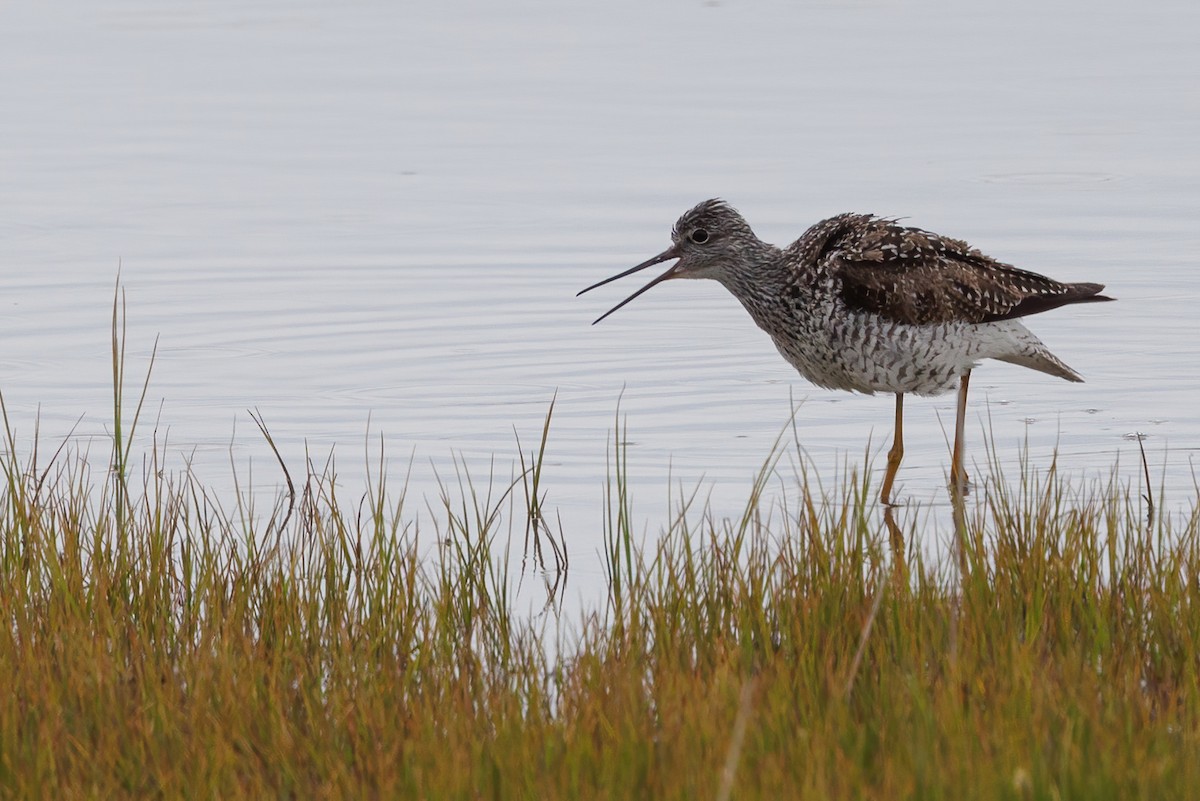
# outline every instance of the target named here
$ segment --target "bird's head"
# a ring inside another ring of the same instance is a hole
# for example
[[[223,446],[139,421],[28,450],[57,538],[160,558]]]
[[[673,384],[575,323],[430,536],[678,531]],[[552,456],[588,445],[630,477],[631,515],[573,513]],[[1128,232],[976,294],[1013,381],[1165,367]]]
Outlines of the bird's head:
[[[678,278],[708,278],[722,280],[728,272],[744,262],[749,251],[761,244],[742,216],[724,201],[711,198],[699,204],[681,216],[672,228],[672,245],[661,253],[625,271],[597,283],[581,291],[578,295],[657,264],[673,260],[678,260],[670,268],[593,322],[598,323],[654,286],[666,280]]]

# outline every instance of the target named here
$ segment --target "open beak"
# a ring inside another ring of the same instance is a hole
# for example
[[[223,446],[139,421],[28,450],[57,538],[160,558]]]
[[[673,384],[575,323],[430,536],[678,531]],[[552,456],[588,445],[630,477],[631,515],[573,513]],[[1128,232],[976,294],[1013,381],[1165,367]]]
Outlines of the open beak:
[[[625,271],[594,284],[577,293],[577,297],[594,289],[644,269],[680,257],[675,245],[663,252]],[[678,264],[676,264],[622,301],[600,317],[593,321],[593,325],[601,321],[638,297],[654,286],[677,275]]]

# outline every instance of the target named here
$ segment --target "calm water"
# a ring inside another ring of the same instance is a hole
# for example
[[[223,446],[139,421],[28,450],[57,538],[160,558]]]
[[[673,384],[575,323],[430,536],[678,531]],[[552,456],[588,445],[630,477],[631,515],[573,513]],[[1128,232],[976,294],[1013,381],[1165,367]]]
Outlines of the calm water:
[[[951,3],[575,2],[458,3],[134,2],[9,4],[0,14],[0,385],[13,423],[27,444],[40,410],[43,441],[55,442],[82,416],[76,439],[100,454],[110,413],[109,310],[118,268],[127,293],[131,373],[160,341],[150,394],[172,457],[216,487],[231,485],[231,462],[271,492],[279,481],[246,409],[260,409],[293,468],[335,452],[344,493],[362,492],[365,436],[382,437],[398,479],[413,459],[410,494],[432,496],[458,454],[479,479],[511,475],[515,430],[532,446],[552,396],[558,395],[545,482],[580,572],[597,576],[606,452],[618,407],[627,424],[637,521],[652,537],[668,520],[667,482],[709,493],[717,515],[733,514],[796,401],[799,439],[824,477],[847,461],[859,465],[869,436],[878,457],[890,436],[892,399],[819,391],[798,378],[723,288],[703,281],[664,285],[594,329],[588,323],[637,284],[635,280],[576,299],[578,289],[662,250],[675,217],[699,200],[719,194],[741,208],[763,238],[784,245],[818,219],[847,209],[907,217],[913,224],[968,239],[996,257],[1066,280],[1104,281],[1121,303],[1062,310],[1033,319],[1030,326],[1089,382],[1077,386],[1001,364],[975,372],[970,433],[975,457],[989,420],[1001,458],[1013,462],[1023,442],[1039,465],[1058,447],[1064,469],[1103,478],[1117,460],[1133,480],[1140,432],[1153,468],[1176,499],[1192,495],[1200,436],[1200,348],[1194,311],[1200,298],[1200,57],[1197,4],[998,3],[978,10]],[[922,504],[942,499],[953,397],[909,402],[901,493]]]

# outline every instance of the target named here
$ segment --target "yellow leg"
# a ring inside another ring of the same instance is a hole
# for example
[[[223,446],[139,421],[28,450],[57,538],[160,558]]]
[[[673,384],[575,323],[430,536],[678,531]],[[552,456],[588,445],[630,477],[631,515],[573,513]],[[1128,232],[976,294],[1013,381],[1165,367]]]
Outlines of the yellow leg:
[[[957,409],[954,446],[953,445],[951,472],[951,489],[961,497],[966,494],[968,479],[963,458],[964,436],[967,397],[970,374],[969,369],[961,378],[957,402]]]
[[[892,446],[888,453],[887,468],[882,486],[880,499],[882,504],[886,506],[892,506],[890,498],[892,486],[903,456],[903,393],[896,393],[896,399],[894,433],[894,438]]]

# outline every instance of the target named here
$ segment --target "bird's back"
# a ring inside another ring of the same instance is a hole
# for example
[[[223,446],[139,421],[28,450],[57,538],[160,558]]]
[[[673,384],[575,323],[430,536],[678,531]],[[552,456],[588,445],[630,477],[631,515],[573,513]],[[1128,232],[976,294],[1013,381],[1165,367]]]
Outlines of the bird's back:
[[[1013,319],[1074,303],[1112,300],[1100,294],[1104,285],[1093,283],[1064,283],[993,259],[965,242],[870,215],[850,213],[832,217],[813,226],[787,250],[796,269],[812,280],[822,281],[849,310],[867,313],[898,324],[923,325],[952,322],[987,323]]]

